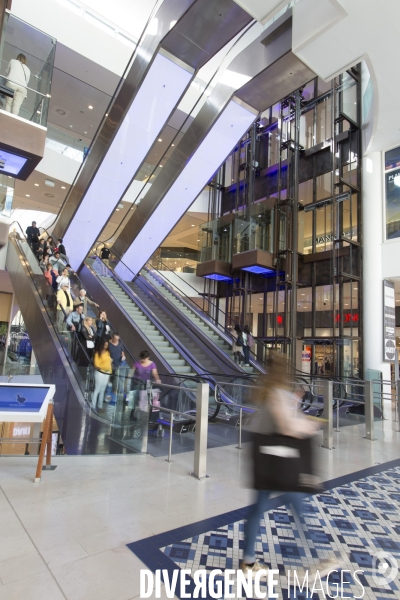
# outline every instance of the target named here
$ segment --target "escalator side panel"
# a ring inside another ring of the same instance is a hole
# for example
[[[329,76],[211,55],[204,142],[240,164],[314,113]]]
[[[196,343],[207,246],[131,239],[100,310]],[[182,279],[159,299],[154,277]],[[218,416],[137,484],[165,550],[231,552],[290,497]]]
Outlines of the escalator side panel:
[[[10,239],[8,244],[7,265],[15,296],[25,323],[43,380],[47,384],[54,384],[56,388],[54,403],[54,415],[63,439],[67,454],[82,454],[82,432],[88,426],[89,418],[82,406],[84,402],[81,392],[73,383],[75,379],[69,364],[54,332],[38,293],[31,279],[26,267],[21,261],[20,253],[15,241]],[[45,287],[45,277],[41,274],[42,280]]]

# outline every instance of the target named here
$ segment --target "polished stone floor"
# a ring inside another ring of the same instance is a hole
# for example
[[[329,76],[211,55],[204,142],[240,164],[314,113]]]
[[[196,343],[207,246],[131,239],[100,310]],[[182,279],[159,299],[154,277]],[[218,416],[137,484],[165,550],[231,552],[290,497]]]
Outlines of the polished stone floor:
[[[162,457],[145,456],[57,457],[54,461],[59,467],[53,472],[44,472],[40,485],[33,483],[36,460],[30,457],[0,459],[0,600],[128,600],[139,597],[139,570],[145,565],[126,545],[232,511],[237,511],[251,504],[253,494],[247,487],[249,465],[245,450],[240,451],[232,444],[208,450],[208,479],[199,482],[188,475],[193,465],[193,451],[174,455],[171,465]],[[375,423],[375,442],[364,439],[365,427],[361,424],[344,427],[334,438],[335,450],[321,449],[318,454],[319,471],[325,481],[379,465],[399,458],[400,433],[396,432],[397,424],[391,418],[391,406],[386,406],[387,421]]]

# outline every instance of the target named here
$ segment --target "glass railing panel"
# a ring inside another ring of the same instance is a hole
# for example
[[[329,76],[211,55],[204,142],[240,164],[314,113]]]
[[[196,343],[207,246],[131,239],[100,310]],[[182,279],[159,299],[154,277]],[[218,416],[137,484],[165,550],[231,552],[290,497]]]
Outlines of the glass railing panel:
[[[107,409],[109,412],[109,419],[112,423],[111,438],[116,443],[136,452],[143,453],[147,453],[147,447],[149,424],[156,417],[153,413],[151,406],[152,399],[155,395],[147,385],[141,380],[136,379],[121,371],[115,376],[109,393],[112,394],[112,399]]]

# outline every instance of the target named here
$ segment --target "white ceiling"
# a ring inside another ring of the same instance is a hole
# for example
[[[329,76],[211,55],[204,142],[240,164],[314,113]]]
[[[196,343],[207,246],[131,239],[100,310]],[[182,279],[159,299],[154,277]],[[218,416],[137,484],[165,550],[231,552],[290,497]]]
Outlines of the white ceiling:
[[[156,0],[112,0],[112,2],[109,0],[84,0],[84,4],[106,18],[111,22],[131,34],[138,40],[143,30],[155,4],[157,4]]]
[[[234,0],[240,6],[254,18],[261,23],[264,24],[277,13],[288,5],[290,0]]]
[[[398,110],[398,98],[400,94],[400,82],[394,71],[394,57],[398,55],[398,25],[400,18],[400,0],[385,0],[381,2],[374,0],[300,0],[293,8],[293,50],[298,57],[324,79],[329,79],[363,59],[367,62],[374,85],[374,102],[375,112],[374,133],[368,151],[385,150],[400,144],[400,114]]]

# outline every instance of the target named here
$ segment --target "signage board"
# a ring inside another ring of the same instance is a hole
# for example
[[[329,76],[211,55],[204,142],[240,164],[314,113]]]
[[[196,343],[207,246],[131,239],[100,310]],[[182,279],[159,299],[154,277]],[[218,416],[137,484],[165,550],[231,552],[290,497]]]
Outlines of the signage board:
[[[396,346],[396,336],[395,313],[395,287],[393,282],[387,281],[383,281],[384,303],[384,357],[384,361],[389,362],[393,362],[395,358]]]
[[[45,419],[49,400],[53,399],[55,394],[55,385],[37,385],[15,384],[0,384],[0,422],[41,422]]]

